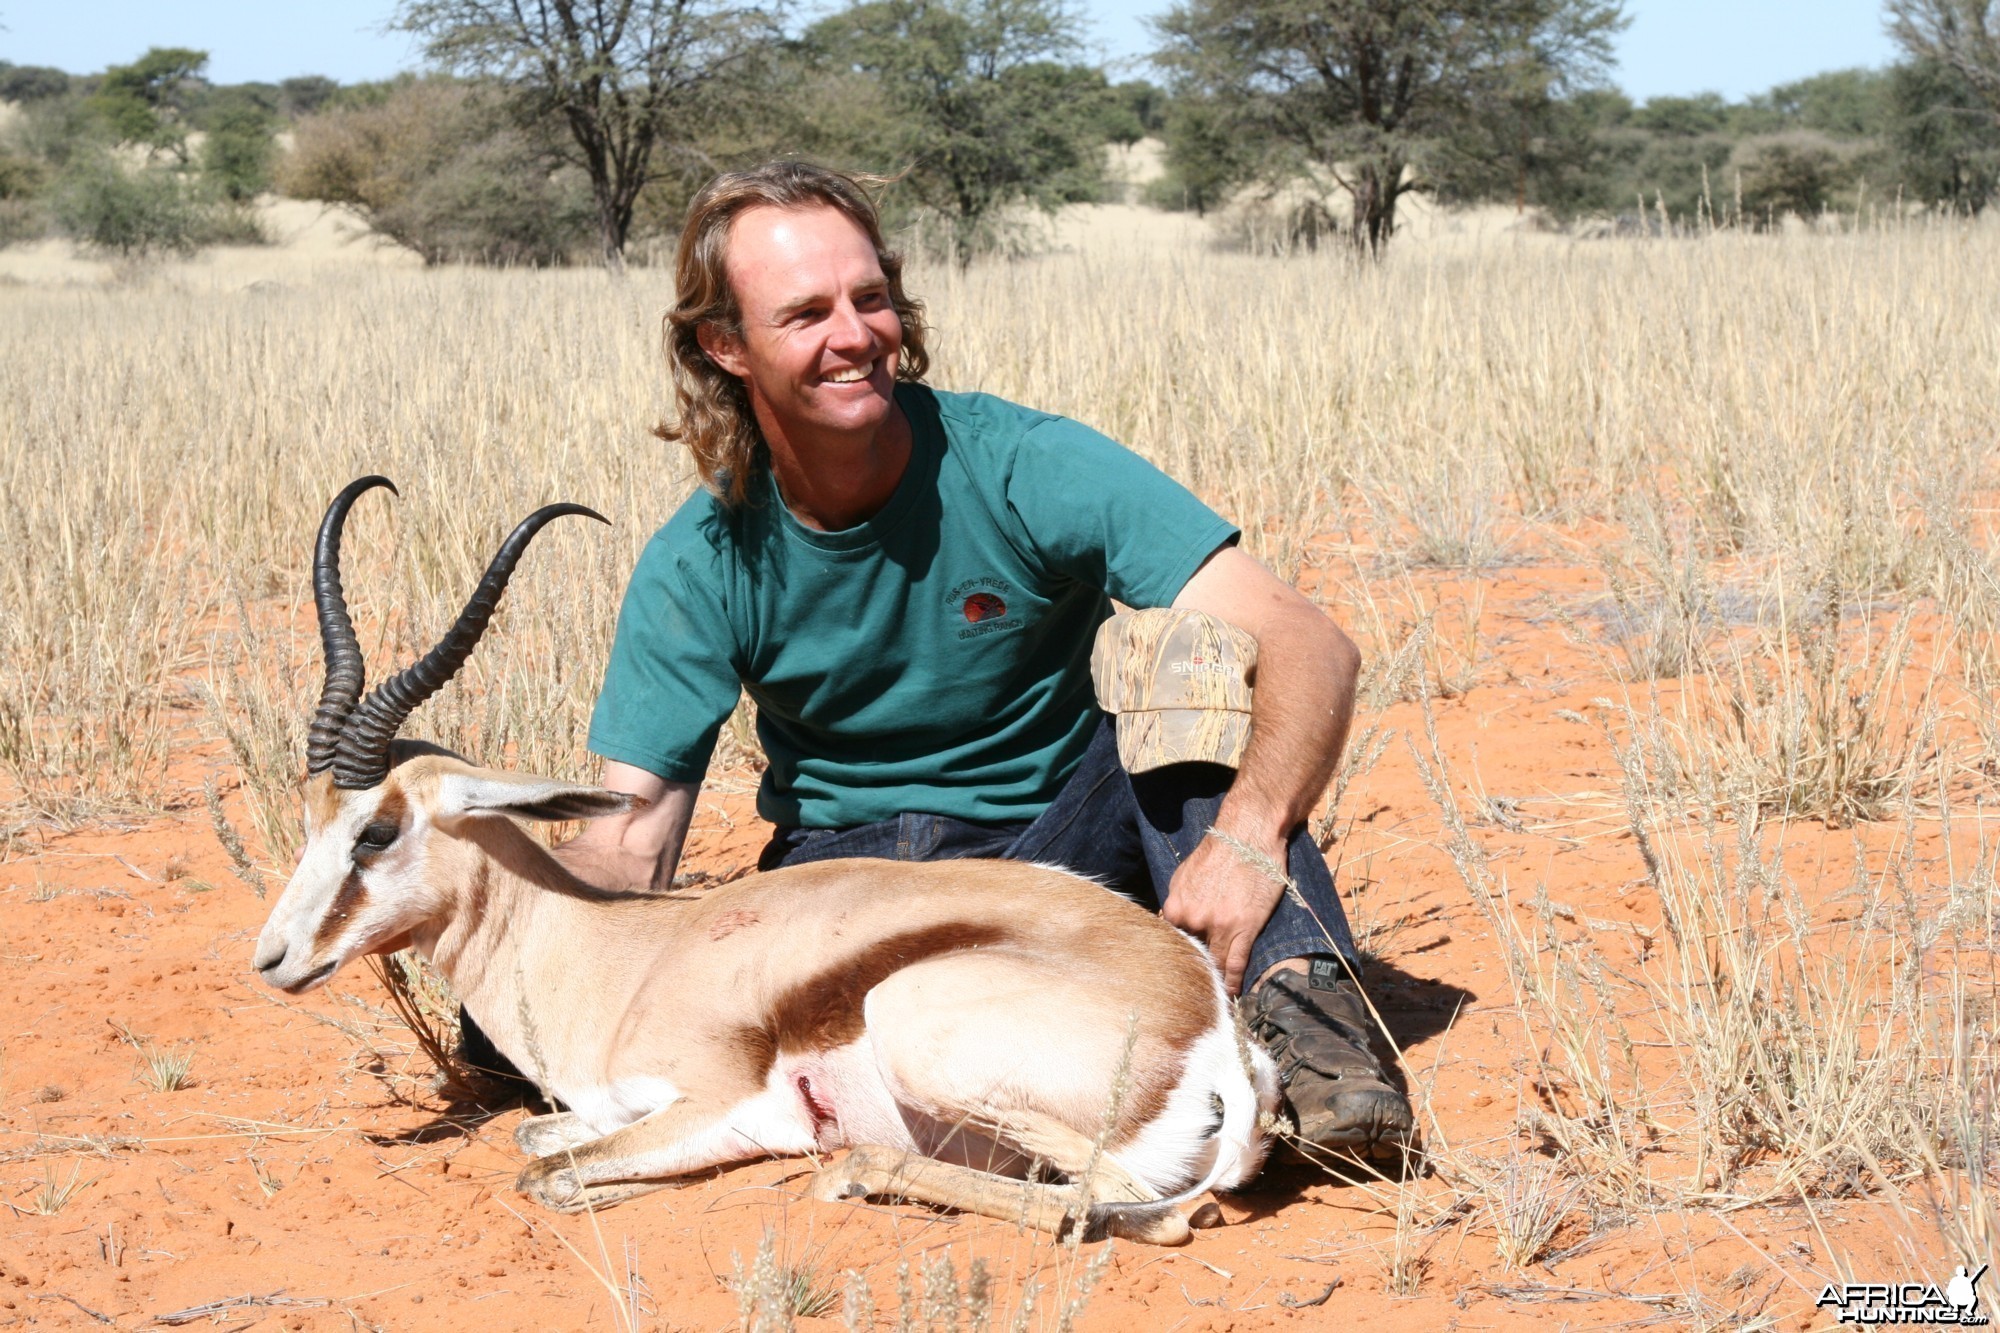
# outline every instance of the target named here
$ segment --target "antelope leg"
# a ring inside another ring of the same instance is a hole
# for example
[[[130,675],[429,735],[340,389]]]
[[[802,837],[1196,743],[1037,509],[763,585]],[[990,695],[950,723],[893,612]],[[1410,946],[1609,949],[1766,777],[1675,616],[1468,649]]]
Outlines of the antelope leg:
[[[1046,1162],[1081,1186],[1094,1202],[1148,1202],[1161,1196],[1099,1148],[1092,1140],[1054,1117],[1029,1110],[1018,1109],[986,1115],[975,1113],[966,1117],[967,1123]]]
[[[1097,1203],[1144,1203],[1158,1200],[1161,1196],[1085,1135],[1055,1117],[1024,1108],[966,1114],[964,1123],[1051,1165],[1080,1188],[1082,1198],[1070,1206],[1074,1209]],[[1191,1237],[1189,1215],[1178,1209],[1161,1209],[1150,1213],[1119,1209],[1100,1214],[1107,1232],[1155,1245],[1174,1246],[1185,1244]]]
[[[941,1162],[899,1149],[863,1145],[815,1175],[810,1193],[820,1200],[876,1198],[897,1199],[950,1208],[1059,1236],[1087,1211],[1083,1195],[1076,1185],[1051,1185],[1013,1179]],[[1162,1217],[1109,1215],[1107,1231],[1147,1243],[1165,1245],[1185,1244],[1190,1235],[1185,1219],[1169,1209]]]
[[[610,1207],[628,1200],[666,1188],[669,1181],[638,1181],[604,1185],[586,1185],[578,1196],[568,1203],[545,1205],[556,1211],[571,1213],[596,1210]]]
[[[754,1097],[726,1105],[704,1097],[688,1096],[607,1135],[560,1150],[527,1165],[517,1177],[516,1188],[547,1208],[568,1212],[644,1192],[667,1178],[764,1155],[788,1155],[806,1152],[814,1146],[809,1126],[800,1125],[764,1098]]]
[[[813,1178],[811,1196],[821,1200],[896,1199],[954,1209],[1056,1235],[1064,1230],[1077,1200],[1075,1188],[1023,1181],[942,1162],[902,1149],[863,1145],[852,1149],[845,1158],[818,1171]]]
[[[559,1112],[525,1119],[515,1129],[515,1141],[521,1150],[535,1157],[542,1157],[571,1148],[597,1137],[594,1131],[574,1112]]]

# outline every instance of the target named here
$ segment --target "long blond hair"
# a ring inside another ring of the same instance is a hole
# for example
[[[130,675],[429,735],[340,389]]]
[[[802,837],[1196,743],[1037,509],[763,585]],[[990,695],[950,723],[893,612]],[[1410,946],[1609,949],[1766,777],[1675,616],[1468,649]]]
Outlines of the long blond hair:
[[[896,374],[900,381],[920,381],[928,371],[923,304],[906,294],[902,281],[903,257],[886,246],[875,205],[856,178],[805,162],[781,161],[717,176],[692,201],[676,252],[676,302],[665,318],[664,343],[678,408],[676,416],[654,428],[660,439],[684,442],[694,459],[702,482],[728,506],[740,504],[746,497],[748,480],[758,463],[763,441],[742,382],[711,361],[700,346],[699,331],[704,325],[740,338],[741,312],[726,273],[727,243],[734,218],[755,205],[792,209],[822,206],[837,209],[860,226],[872,242],[903,332]]]

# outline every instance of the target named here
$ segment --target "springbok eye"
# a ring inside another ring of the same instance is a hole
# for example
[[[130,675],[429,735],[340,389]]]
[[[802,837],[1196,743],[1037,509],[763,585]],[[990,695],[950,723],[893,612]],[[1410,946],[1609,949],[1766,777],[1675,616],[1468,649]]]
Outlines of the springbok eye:
[[[372,851],[379,851],[385,849],[393,843],[399,835],[400,829],[398,823],[379,821],[367,825],[358,836],[356,842],[357,849]]]

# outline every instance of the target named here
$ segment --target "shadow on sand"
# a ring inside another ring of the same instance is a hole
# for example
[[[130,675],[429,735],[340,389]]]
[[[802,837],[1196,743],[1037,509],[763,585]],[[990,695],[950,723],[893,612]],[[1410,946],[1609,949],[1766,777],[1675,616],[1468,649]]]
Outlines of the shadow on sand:
[[[1419,1142],[1412,1150],[1389,1157],[1360,1160],[1348,1156],[1314,1151],[1309,1155],[1290,1145],[1278,1146],[1264,1172],[1250,1186],[1230,1196],[1234,1203],[1249,1210],[1248,1222],[1267,1218],[1300,1198],[1306,1190],[1331,1183],[1358,1186],[1420,1178],[1429,1171]],[[1450,983],[1413,976],[1388,960],[1371,957],[1367,964],[1367,992],[1397,1049],[1405,1051],[1444,1032],[1477,997],[1473,992]],[[1389,1083],[1408,1096],[1408,1074],[1378,1031],[1373,1044]]]

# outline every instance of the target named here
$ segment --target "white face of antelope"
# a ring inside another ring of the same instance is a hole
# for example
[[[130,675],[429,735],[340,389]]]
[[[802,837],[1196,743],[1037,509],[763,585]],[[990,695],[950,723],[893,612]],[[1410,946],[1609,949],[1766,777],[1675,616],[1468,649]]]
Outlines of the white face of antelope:
[[[366,790],[339,789],[327,773],[308,780],[304,790],[306,841],[297,866],[260,934],[253,962],[266,983],[295,994],[319,985],[351,958],[371,952],[433,918],[446,905],[425,874],[426,851],[436,831],[422,802],[412,800],[399,772],[392,772],[381,784]]]
[[[463,879],[476,863],[461,845],[465,821],[511,816],[539,820],[587,819],[629,810],[634,798],[592,787],[477,768],[454,758],[427,756],[399,765],[376,787],[358,790],[337,788],[328,773],[309,779],[303,791],[307,839],[298,865],[260,934],[253,963],[266,983],[295,995],[322,983],[351,958],[396,947],[414,930],[447,919],[458,905]]]

